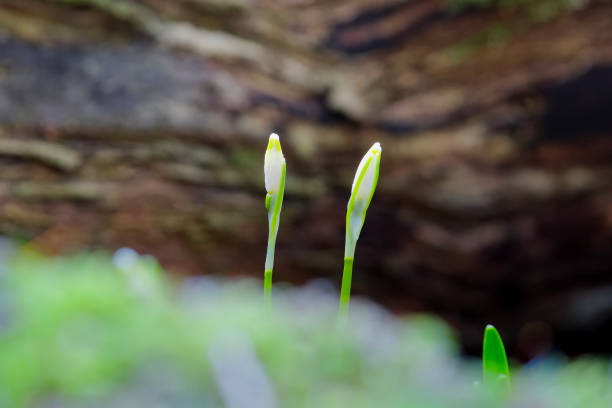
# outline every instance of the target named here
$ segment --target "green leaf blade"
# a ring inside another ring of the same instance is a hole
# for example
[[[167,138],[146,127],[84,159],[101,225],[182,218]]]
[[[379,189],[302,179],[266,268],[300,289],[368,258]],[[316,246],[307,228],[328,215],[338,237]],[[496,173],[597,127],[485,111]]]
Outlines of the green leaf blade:
[[[483,383],[489,386],[495,386],[502,385],[509,389],[510,383],[510,378],[507,358],[503,342],[499,333],[494,326],[489,324],[485,327],[483,346]]]

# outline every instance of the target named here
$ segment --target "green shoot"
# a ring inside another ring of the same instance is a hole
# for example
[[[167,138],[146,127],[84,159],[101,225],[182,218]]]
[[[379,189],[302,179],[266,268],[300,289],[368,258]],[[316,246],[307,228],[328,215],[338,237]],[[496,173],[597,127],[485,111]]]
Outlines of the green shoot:
[[[343,274],[340,297],[339,316],[343,319],[347,314],[349,305],[355,247],[365,220],[366,213],[377,185],[382,148],[378,142],[370,148],[361,161],[356,172],[352,187],[351,194],[347,207],[345,248]]]
[[[489,324],[485,328],[483,344],[483,382],[486,386],[496,388],[501,388],[506,390],[510,390],[510,378],[507,358],[504,346],[501,338],[494,326]]]
[[[265,187],[267,192],[265,202],[265,206],[268,213],[269,229],[267,252],[265,261],[264,282],[264,296],[266,304],[270,304],[272,285],[272,277],[276,239],[279,225],[280,214],[284,195],[286,168],[286,163],[282,151],[278,135],[271,133],[265,156],[264,165]]]

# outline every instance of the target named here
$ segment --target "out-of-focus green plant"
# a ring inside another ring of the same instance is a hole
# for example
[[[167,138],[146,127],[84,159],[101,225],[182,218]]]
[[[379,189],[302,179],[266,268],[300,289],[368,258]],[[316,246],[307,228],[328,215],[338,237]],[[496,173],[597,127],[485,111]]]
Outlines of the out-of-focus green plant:
[[[377,141],[368,151],[362,159],[357,169],[352,186],[351,193],[347,207],[346,222],[346,230],[343,275],[341,288],[339,312],[342,319],[345,316],[349,306],[354,256],[357,241],[364,223],[367,210],[369,206],[378,182],[379,170],[382,149]]]
[[[510,376],[507,358],[503,342],[499,333],[494,326],[489,324],[485,327],[483,343],[483,354],[482,358],[483,366],[483,382],[487,387],[502,388],[506,391],[510,391]]]
[[[265,187],[267,192],[265,202],[265,207],[268,212],[269,228],[267,252],[265,261],[264,282],[264,293],[267,304],[270,301],[275,248],[285,187],[286,163],[281,147],[278,135],[271,133],[264,160],[264,169]]]
[[[112,259],[104,254],[92,253],[65,258],[47,258],[28,251],[19,251],[0,275],[0,408],[109,408],[278,407],[299,408],[374,407],[567,408],[610,408],[612,399],[606,360],[588,359],[570,363],[544,364],[513,372],[512,391],[504,398],[492,398],[486,387],[472,388],[469,384],[480,375],[477,365],[459,357],[448,327],[432,317],[397,318],[374,305],[354,300],[344,330],[336,330],[337,306],[335,297],[314,287],[277,289],[278,307],[265,308],[258,283],[250,280],[224,282],[204,277],[170,282],[153,259],[122,250]],[[494,349],[486,361],[500,361],[500,351]],[[498,340],[486,341],[485,350]],[[503,366],[492,369],[504,372]]]

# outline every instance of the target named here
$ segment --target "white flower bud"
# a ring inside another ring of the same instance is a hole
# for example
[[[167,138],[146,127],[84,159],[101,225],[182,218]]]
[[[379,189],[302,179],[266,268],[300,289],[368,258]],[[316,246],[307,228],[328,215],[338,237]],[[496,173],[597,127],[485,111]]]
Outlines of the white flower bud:
[[[366,212],[377,185],[382,148],[378,142],[370,148],[361,161],[359,165],[352,185],[351,196],[347,208],[347,237],[350,237],[353,244],[357,241],[364,222]],[[351,248],[352,244],[346,247]],[[354,246],[351,251],[354,251]]]
[[[285,159],[283,155],[278,135],[274,133],[270,135],[267,149],[265,153],[264,166],[265,185],[266,191],[270,194],[275,194],[279,192],[283,170],[285,163]]]
[[[368,200],[372,195],[376,186],[382,149],[379,142],[376,142],[363,157],[359,165],[352,185],[351,194],[354,195],[356,200]],[[360,178],[361,178],[358,190],[355,194],[355,188]]]

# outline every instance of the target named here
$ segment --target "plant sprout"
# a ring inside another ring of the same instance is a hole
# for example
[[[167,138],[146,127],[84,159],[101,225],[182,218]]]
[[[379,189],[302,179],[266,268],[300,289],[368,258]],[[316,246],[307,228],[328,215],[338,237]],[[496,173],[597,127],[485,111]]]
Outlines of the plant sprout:
[[[264,296],[267,304],[270,300],[272,284],[272,277],[275,247],[284,192],[286,169],[286,163],[282,151],[278,135],[274,133],[270,135],[267,149],[265,153],[264,166],[265,187],[267,192],[265,202],[265,207],[268,212],[269,230],[267,250],[265,263],[264,282]]]
[[[506,390],[510,390],[510,378],[507,358],[503,342],[498,332],[493,325],[488,324],[485,329],[483,344],[483,383],[487,386],[496,388],[500,386]]]
[[[339,311],[341,317],[345,316],[349,306],[353,264],[356,243],[365,220],[366,213],[377,185],[382,148],[377,141],[369,150],[365,155],[358,166],[352,186],[351,195],[347,207],[345,248],[343,274],[341,288]]]

